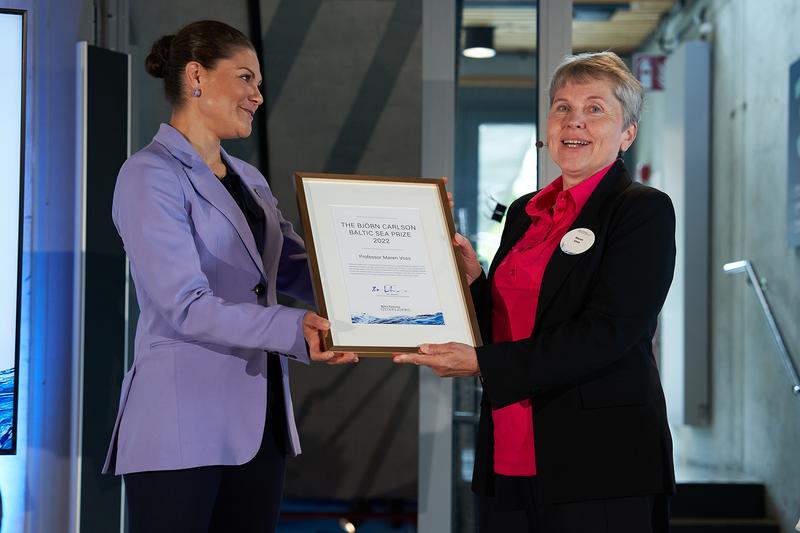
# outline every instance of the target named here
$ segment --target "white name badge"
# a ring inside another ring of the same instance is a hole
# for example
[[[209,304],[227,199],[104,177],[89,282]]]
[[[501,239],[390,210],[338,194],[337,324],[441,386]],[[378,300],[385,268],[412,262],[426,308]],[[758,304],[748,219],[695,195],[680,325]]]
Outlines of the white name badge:
[[[595,241],[595,235],[590,229],[584,228],[577,228],[566,233],[560,242],[560,247],[563,252],[568,255],[577,255],[582,253],[591,248]]]

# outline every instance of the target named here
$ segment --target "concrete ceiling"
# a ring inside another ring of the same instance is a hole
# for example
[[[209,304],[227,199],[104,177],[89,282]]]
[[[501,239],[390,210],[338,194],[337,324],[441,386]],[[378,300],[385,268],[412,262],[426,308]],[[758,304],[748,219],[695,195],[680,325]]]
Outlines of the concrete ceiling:
[[[581,4],[587,8],[604,5],[623,4],[628,6],[616,10],[608,21],[573,20],[573,52],[605,50],[609,49],[625,56],[637,49],[656,27],[661,18],[672,8],[676,0],[641,0],[634,2],[617,2],[609,0],[575,0],[574,5],[580,10]],[[537,14],[536,1],[516,1],[466,0],[464,4],[462,27],[477,26],[491,26],[495,28],[495,46],[498,52],[533,52],[536,48],[536,24]]]

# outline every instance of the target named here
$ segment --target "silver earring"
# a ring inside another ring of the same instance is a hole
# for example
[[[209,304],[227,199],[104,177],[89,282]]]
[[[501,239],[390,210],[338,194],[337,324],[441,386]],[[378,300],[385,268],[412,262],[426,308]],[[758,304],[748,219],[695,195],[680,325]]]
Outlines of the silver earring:
[[[201,95],[201,91],[199,87],[195,87],[192,91],[191,95],[194,97],[198,97]]]

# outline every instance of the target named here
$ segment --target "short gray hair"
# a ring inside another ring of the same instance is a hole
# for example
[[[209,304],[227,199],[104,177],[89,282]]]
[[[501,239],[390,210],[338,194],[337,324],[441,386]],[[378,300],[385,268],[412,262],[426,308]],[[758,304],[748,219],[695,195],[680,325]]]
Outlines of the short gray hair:
[[[570,82],[581,84],[594,80],[607,80],[611,83],[613,92],[623,108],[624,117],[624,129],[639,121],[645,98],[645,92],[642,85],[631,72],[618,55],[610,51],[587,53],[566,56],[555,70],[549,87],[549,99],[551,107],[556,92]]]

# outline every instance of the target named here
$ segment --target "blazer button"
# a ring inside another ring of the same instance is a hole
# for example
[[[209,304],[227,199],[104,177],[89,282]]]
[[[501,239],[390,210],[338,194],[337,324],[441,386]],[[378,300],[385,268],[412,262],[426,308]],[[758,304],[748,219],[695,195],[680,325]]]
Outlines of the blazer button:
[[[252,290],[257,296],[261,296],[265,293],[266,289],[265,285],[262,283],[258,283]]]

